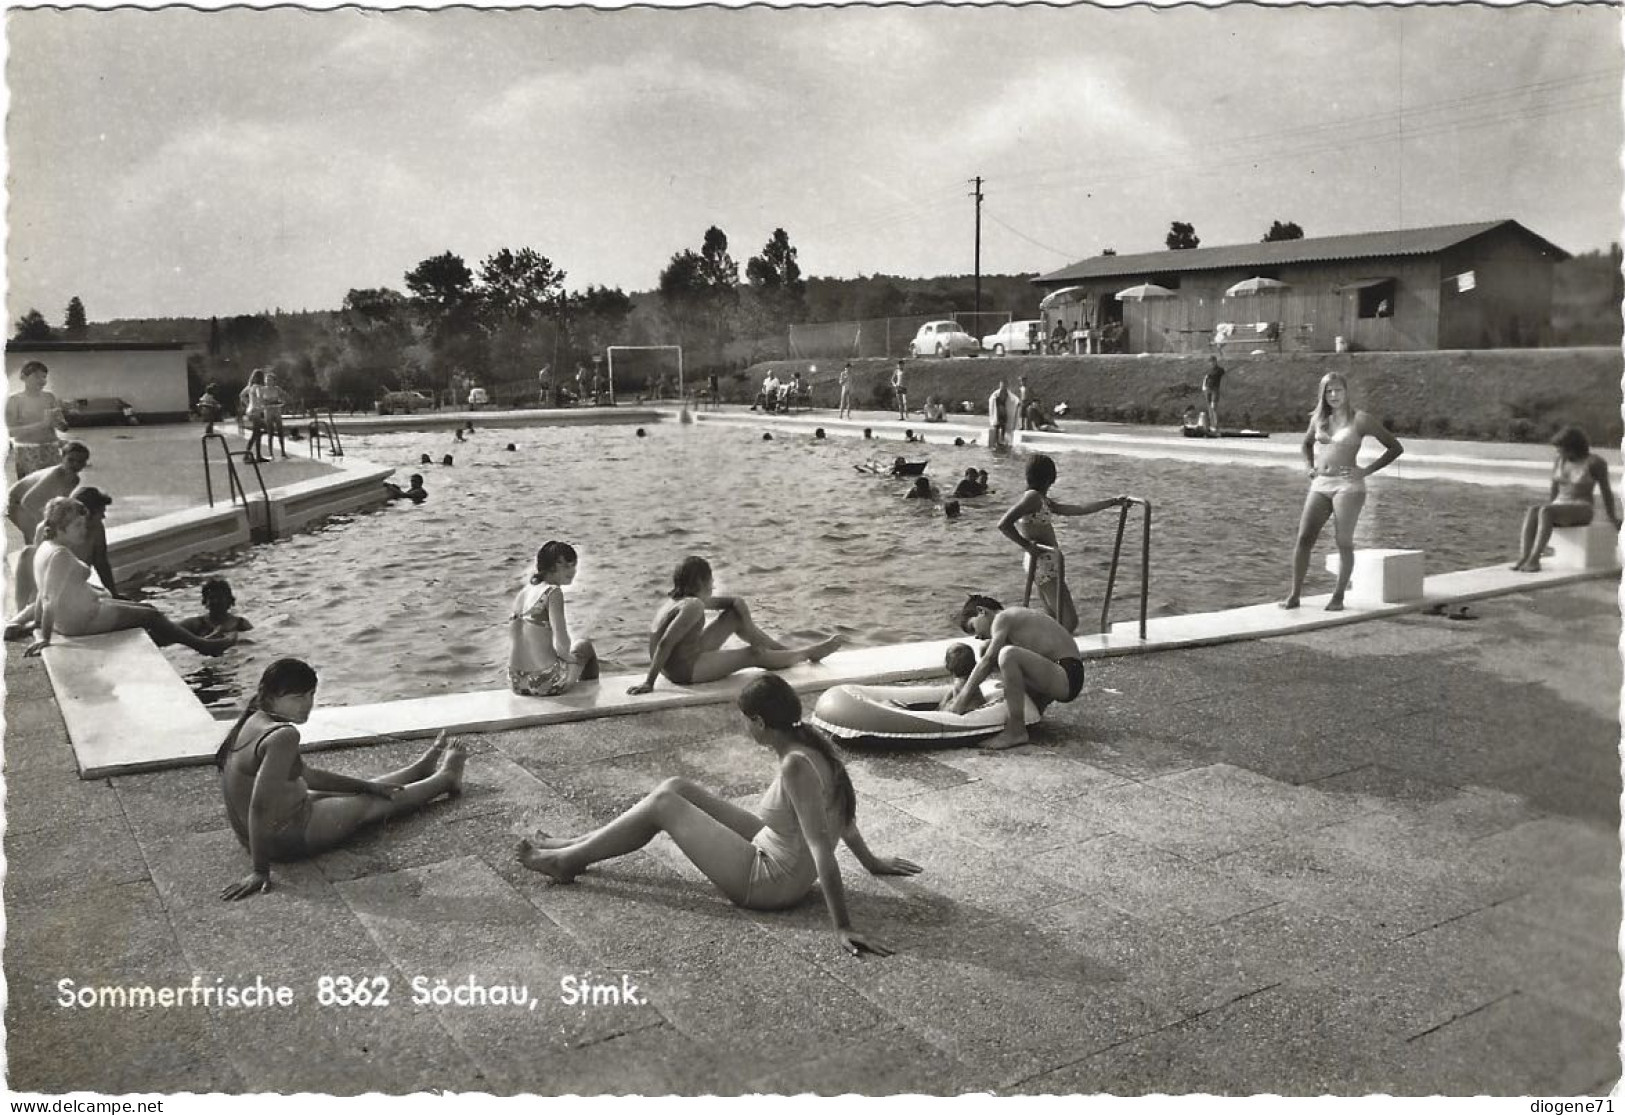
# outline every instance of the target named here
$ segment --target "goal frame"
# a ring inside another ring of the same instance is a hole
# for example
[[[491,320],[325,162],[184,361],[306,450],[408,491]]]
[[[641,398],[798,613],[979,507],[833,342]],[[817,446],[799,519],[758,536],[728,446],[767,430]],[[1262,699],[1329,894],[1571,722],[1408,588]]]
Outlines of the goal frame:
[[[677,352],[678,388],[679,401],[686,398],[686,389],[684,375],[683,348],[679,345],[612,345],[606,347],[605,351],[608,368],[609,390],[611,403],[615,403],[615,384],[614,361],[616,352],[641,351],[673,351]]]

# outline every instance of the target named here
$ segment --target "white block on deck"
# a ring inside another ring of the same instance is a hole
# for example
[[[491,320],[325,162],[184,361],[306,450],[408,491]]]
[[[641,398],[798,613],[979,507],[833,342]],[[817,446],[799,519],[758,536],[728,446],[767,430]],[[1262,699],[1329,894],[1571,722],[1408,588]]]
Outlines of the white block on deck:
[[[1400,603],[1422,599],[1424,575],[1424,552],[1419,550],[1389,549],[1357,549],[1355,555],[1351,584],[1346,597],[1351,602],[1373,604]],[[1332,551],[1325,559],[1327,571],[1336,573],[1340,565],[1340,556]]]
[[[1550,540],[1553,553],[1548,562],[1553,568],[1577,570],[1595,570],[1612,568],[1619,565],[1618,548],[1619,533],[1607,519],[1581,527],[1554,528]]]

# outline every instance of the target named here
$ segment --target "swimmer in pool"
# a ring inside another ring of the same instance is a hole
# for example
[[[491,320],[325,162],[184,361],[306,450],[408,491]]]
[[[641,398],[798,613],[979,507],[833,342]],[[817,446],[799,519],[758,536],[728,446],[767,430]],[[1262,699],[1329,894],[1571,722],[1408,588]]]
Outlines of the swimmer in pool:
[[[1577,426],[1565,426],[1551,441],[1556,450],[1548,502],[1530,507],[1525,514],[1522,530],[1520,559],[1511,568],[1515,571],[1539,572],[1541,558],[1554,527],[1587,526],[1593,521],[1596,492],[1600,492],[1605,513],[1617,530],[1622,523],[1610,485],[1607,465],[1603,458],[1592,453],[1588,436]]]
[[[235,634],[213,639],[199,637],[181,627],[153,606],[115,598],[103,588],[89,583],[90,567],[76,556],[71,548],[85,544],[89,513],[83,504],[66,497],[56,497],[47,504],[33,561],[37,591],[37,638],[23,651],[26,656],[36,656],[49,646],[54,635],[86,636],[142,627],[159,646],[181,643],[205,655],[219,656],[235,642]]]
[[[874,875],[914,875],[922,869],[907,859],[875,855],[868,847],[855,822],[856,795],[844,766],[828,739],[804,722],[800,701],[788,683],[770,674],[747,683],[737,700],[751,738],[774,752],[778,772],[754,813],[684,778],[669,778],[627,811],[593,832],[565,839],[542,836],[519,843],[519,863],[559,884],[570,883],[591,865],[640,850],[663,831],[689,859],[734,905],[753,910],[782,910],[801,903],[817,883],[842,949],[855,956],[865,952],[888,956],[889,946],[851,927],[835,844],[842,840],[864,868]]]
[[[401,499],[410,500],[414,505],[420,504],[429,497],[421,474],[411,474],[409,481],[409,488],[403,489],[388,480],[383,483],[391,501]]]
[[[180,626],[195,635],[206,638],[218,638],[253,630],[253,625],[249,620],[233,613],[236,601],[230,583],[225,578],[211,577],[203,582],[200,593],[205,613],[181,621]]]
[[[913,485],[904,497],[904,499],[934,501],[938,498],[938,493],[928,478],[922,475],[915,478]]]
[[[579,558],[573,547],[562,541],[548,541],[537,551],[535,571],[515,598],[509,620],[511,645],[508,675],[511,689],[517,695],[550,697],[562,694],[581,681],[598,678],[599,666],[593,644],[587,639],[570,640],[562,588],[575,580]]]
[[[1335,518],[1336,543],[1340,558],[1336,585],[1324,610],[1341,611],[1344,607],[1344,595],[1353,571],[1355,527],[1366,498],[1366,477],[1384,468],[1404,452],[1400,441],[1376,418],[1351,406],[1346,379],[1338,372],[1329,372],[1321,379],[1318,398],[1302,447],[1311,482],[1301,515],[1293,557],[1291,590],[1279,607],[1297,609],[1313,548],[1328,518]],[[1364,439],[1369,435],[1384,445],[1385,453],[1368,466],[1358,466],[1357,457]]]
[[[817,662],[835,650],[842,641],[838,634],[803,648],[789,649],[755,625],[748,604],[740,597],[713,595],[713,571],[704,557],[686,556],[674,570],[670,599],[655,615],[650,636],[651,663],[644,681],[628,688],[629,695],[651,692],[657,677],[663,675],[674,684],[685,686],[718,680],[746,668],[783,669],[805,662]],[[746,647],[722,648],[730,635],[746,641]],[[707,624],[704,613],[717,611],[719,615]]]
[[[460,743],[447,743],[444,730],[416,763],[376,779],[360,779],[305,766],[300,754],[298,725],[308,721],[315,699],[317,674],[305,661],[285,657],[272,662],[263,673],[258,690],[215,754],[226,811],[235,835],[252,856],[252,874],[222,889],[221,899],[234,901],[271,889],[270,863],[300,860],[337,847],[367,825],[415,811],[436,798],[460,793],[466,756]]]
[[[948,711],[964,714],[980,699],[980,685],[991,673],[998,672],[1005,695],[1028,693],[1041,710],[1053,701],[1072,702],[1082,692],[1084,667],[1071,633],[1045,613],[1022,607],[1005,608],[997,599],[972,594],[961,608],[960,629],[978,639],[989,640],[970,676],[965,680]],[[1018,746],[1028,742],[1024,702],[1006,699],[1008,710],[1006,725],[997,736],[982,743],[982,748],[996,750]]]
[[[1065,577],[1065,558],[1059,547],[1053,524],[1053,515],[1090,515],[1110,508],[1124,506],[1127,497],[1117,496],[1083,504],[1065,504],[1050,498],[1048,492],[1058,476],[1053,458],[1037,453],[1028,462],[1026,468],[1027,490],[999,521],[998,530],[1026,551],[1026,565],[1030,585],[1037,588],[1045,611],[1069,632],[1076,631],[1079,620]]]

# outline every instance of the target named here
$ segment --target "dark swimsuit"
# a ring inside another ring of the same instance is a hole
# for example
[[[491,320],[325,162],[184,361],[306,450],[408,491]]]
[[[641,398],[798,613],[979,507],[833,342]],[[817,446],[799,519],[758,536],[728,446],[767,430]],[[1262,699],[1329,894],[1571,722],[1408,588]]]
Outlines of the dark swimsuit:
[[[1083,661],[1075,656],[1059,659],[1057,664],[1061,666],[1067,675],[1068,683],[1068,695],[1061,701],[1068,703],[1074,700],[1079,694],[1083,688],[1085,671]]]
[[[267,854],[272,861],[285,861],[305,858],[309,854],[305,839],[306,826],[312,813],[311,797],[307,792],[298,807],[285,818],[273,824],[267,840]],[[228,818],[237,837],[246,849],[251,849],[246,816],[239,815],[234,805],[234,796],[226,792],[225,797]],[[254,760],[253,767],[246,773],[251,795],[253,782],[264,759],[261,749],[266,738],[283,724],[279,723],[261,734],[252,745]],[[302,758],[296,756],[290,775],[290,780],[303,779]],[[222,780],[235,776],[229,766],[222,773]],[[232,753],[242,750],[244,744],[232,747]]]

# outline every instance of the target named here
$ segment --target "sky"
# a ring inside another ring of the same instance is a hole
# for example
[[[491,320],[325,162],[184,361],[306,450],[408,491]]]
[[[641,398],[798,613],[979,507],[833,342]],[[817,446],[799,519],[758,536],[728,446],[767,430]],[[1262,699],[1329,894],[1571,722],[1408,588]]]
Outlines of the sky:
[[[1297,221],[1310,237],[1511,217],[1572,253],[1621,240],[1621,20],[1607,6],[1275,9],[1245,5],[1216,10],[1071,7],[474,11],[8,11],[9,320],[37,307],[55,325],[76,295],[92,320],[337,308],[350,288],[395,287],[418,261],[451,250],[473,266],[501,248],[534,247],[566,272],[569,290],[593,284],[648,291],[674,253],[699,247],[708,226],[720,226],[740,267],[784,227],[808,276],[971,274],[975,259],[974,177],[982,177],[981,269],[986,274],[1052,271],[1111,247],[1124,254],[1161,249],[1171,220],[1192,222],[1204,246],[1257,241],[1273,220]]]

